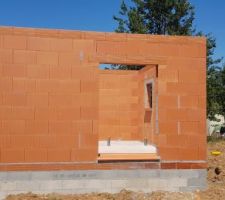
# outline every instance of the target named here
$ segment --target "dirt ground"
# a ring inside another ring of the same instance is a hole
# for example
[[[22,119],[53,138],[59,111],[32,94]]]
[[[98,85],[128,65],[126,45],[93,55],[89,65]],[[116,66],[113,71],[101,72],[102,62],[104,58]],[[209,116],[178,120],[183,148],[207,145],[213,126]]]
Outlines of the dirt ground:
[[[69,200],[225,200],[225,141],[220,141],[218,142],[209,142],[208,145],[208,189],[205,191],[197,191],[193,193],[169,192],[165,192],[159,191],[147,194],[139,192],[140,193],[129,191],[123,190],[119,193],[115,194],[101,193],[97,193],[78,195],[62,195],[54,194],[38,195],[30,193],[26,194],[10,195],[5,199],[10,200]],[[211,151],[216,150],[223,152],[218,156],[211,155]]]

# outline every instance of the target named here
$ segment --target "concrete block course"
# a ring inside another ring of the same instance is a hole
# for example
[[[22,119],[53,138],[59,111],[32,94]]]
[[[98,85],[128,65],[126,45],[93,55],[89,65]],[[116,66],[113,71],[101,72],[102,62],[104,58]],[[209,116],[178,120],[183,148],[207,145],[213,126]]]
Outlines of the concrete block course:
[[[151,192],[156,190],[175,191],[193,191],[199,189],[204,189],[207,187],[205,183],[206,181],[206,170],[113,170],[115,171],[107,170],[80,170],[76,171],[48,171],[30,172],[32,171],[24,172],[0,172],[0,185],[1,195],[26,192],[43,193],[57,192],[64,193],[76,193],[99,192],[118,192],[123,189],[129,189],[135,191]],[[12,177],[16,177],[13,180]]]

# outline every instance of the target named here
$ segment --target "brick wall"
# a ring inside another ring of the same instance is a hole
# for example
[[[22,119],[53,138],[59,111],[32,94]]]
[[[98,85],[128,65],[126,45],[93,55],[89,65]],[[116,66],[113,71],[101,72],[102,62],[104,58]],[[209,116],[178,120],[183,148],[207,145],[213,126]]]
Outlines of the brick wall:
[[[100,70],[99,91],[100,94],[99,99],[99,138],[105,140],[109,137],[113,139],[133,140],[142,139],[143,137],[139,129],[138,122],[140,120],[138,111],[139,105],[138,71],[133,71],[125,70],[127,71],[111,70]]]
[[[165,160],[206,160],[206,53],[206,43],[205,38],[197,37],[157,36],[150,35],[103,33],[56,30],[28,29],[9,27],[0,27],[0,159],[2,163],[35,162],[60,162],[64,161],[73,162],[96,161],[97,153],[97,139],[108,137],[109,131],[111,137],[118,138],[116,134],[122,135],[123,138],[139,138],[143,133],[142,124],[143,112],[141,102],[142,97],[137,90],[141,86],[143,79],[142,72],[105,72],[98,69],[99,63],[133,64],[158,66],[157,90],[158,100],[158,133],[153,131],[149,136],[150,140],[158,146],[161,158]],[[111,110],[114,105],[113,98],[119,101],[117,109]],[[139,107],[136,111],[132,111],[137,103]],[[139,113],[137,124],[135,124],[136,118],[136,113]],[[114,97],[115,92],[122,98]],[[123,106],[128,112],[120,110]],[[104,92],[109,94],[112,98],[108,97]],[[109,108],[110,113],[104,112]],[[116,118],[118,112],[121,117]],[[121,87],[117,84],[121,82]],[[116,124],[118,120],[120,124]]]
[[[74,38],[63,35],[56,37],[47,31],[34,30],[34,34],[28,34],[33,30],[19,29],[1,28],[0,45],[0,93],[1,97],[0,106],[0,120],[1,124],[0,129],[1,162],[51,162],[96,160],[97,153],[98,99],[98,72],[96,63],[88,62],[88,57],[94,53],[95,44],[93,40],[88,40],[82,39],[78,36]]]

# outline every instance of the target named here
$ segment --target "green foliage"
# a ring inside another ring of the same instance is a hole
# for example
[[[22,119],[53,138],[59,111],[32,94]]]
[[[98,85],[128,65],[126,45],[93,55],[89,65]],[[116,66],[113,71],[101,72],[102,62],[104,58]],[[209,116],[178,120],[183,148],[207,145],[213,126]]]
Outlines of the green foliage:
[[[127,6],[123,0],[121,6],[119,13],[119,16],[112,17],[118,22],[118,26],[116,32],[128,33],[151,34],[178,35],[186,35],[205,36],[207,39],[207,108],[207,114],[210,119],[214,119],[215,114],[225,114],[225,93],[224,95],[225,87],[225,66],[221,69],[219,66],[223,58],[215,59],[214,57],[214,53],[216,46],[216,41],[214,37],[210,34],[205,34],[201,32],[196,33],[193,26],[193,22],[195,17],[195,13],[194,8],[188,0],[132,0],[134,6]],[[112,69],[122,69],[124,70],[129,69],[140,69],[140,66],[114,65]]]
[[[144,34],[142,33],[157,34],[180,35],[191,35],[193,31],[192,25],[194,18],[194,9],[192,5],[186,0],[132,0],[135,6],[128,7],[123,0],[119,13],[120,17],[114,16],[114,18],[118,23],[119,25],[115,32],[137,33]]]

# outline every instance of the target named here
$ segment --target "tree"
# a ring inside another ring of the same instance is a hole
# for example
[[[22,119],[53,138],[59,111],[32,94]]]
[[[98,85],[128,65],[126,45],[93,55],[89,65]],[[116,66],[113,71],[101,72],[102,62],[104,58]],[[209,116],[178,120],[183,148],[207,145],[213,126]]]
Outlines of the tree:
[[[224,64],[220,72],[221,74],[220,73],[222,85],[221,87],[220,100],[221,106],[221,110],[220,114],[224,116],[225,116],[225,64]]]
[[[221,62],[222,58],[214,59],[214,51],[216,47],[216,41],[214,37],[210,34],[204,34],[201,32],[196,33],[193,23],[195,16],[194,8],[188,0],[132,0],[133,6],[128,7],[123,0],[120,8],[119,15],[112,18],[118,22],[118,26],[115,31],[122,33],[156,34],[173,35],[190,35],[207,36],[207,94],[208,92],[207,100],[207,114],[210,119],[214,118],[215,114],[222,114],[221,94],[222,86],[221,71],[219,67],[218,67]],[[143,66],[135,66],[117,65],[112,67],[115,69],[139,69]]]
[[[144,34],[142,33],[157,34],[180,35],[191,35],[194,30],[192,25],[194,18],[194,7],[186,0],[133,0],[134,6],[128,7],[123,0],[119,12],[120,17],[114,16],[113,18],[119,23],[118,28],[114,31],[118,32],[133,33],[137,33]]]

